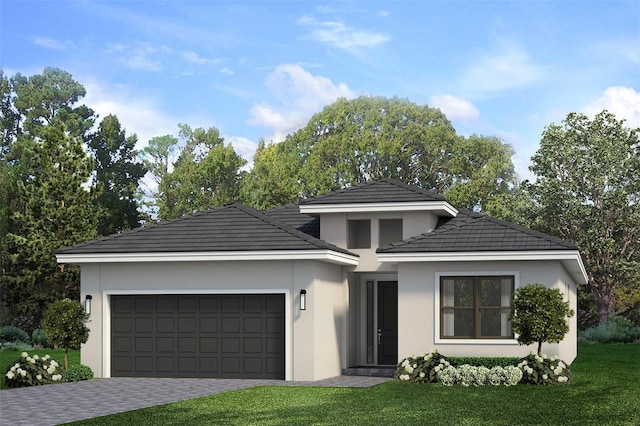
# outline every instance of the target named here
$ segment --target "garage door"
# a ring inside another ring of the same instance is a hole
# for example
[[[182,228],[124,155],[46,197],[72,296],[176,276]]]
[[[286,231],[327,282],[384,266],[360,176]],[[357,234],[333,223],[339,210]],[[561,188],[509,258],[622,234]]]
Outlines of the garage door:
[[[284,294],[266,295],[111,295],[111,376],[116,377],[188,377],[211,378],[255,378],[284,379],[285,349]]]

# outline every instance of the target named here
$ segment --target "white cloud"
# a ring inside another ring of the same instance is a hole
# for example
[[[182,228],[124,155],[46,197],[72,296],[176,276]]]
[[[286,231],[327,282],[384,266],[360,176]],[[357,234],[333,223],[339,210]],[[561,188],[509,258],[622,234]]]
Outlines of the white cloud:
[[[196,64],[200,64],[215,63],[219,61],[215,59],[210,59],[201,57],[195,52],[191,51],[187,51],[182,53],[182,56],[189,62]]]
[[[226,75],[233,75],[234,73],[235,72],[227,67],[224,67],[220,69],[219,72]]]
[[[355,52],[362,48],[374,47],[387,42],[390,38],[388,35],[371,31],[354,29],[341,22],[335,21],[319,21],[312,17],[308,16],[304,16],[298,19],[298,24],[310,28],[311,32],[309,38],[331,46],[346,50],[351,52]]]
[[[32,40],[35,45],[48,49],[57,50],[63,50],[68,47],[70,43],[57,40],[45,37],[34,37]]]
[[[279,106],[275,107],[266,102],[256,104],[251,108],[248,123],[252,125],[269,127],[273,130],[272,141],[283,141],[287,134],[304,126],[312,115],[340,97],[351,98],[355,97],[355,93],[343,83],[336,85],[326,77],[313,75],[305,70],[301,66],[293,64],[284,64],[278,66],[267,78],[265,83],[269,90],[274,96]]]
[[[446,114],[448,119],[453,120],[470,121],[474,121],[478,119],[480,114],[476,107],[469,101],[448,94],[446,95],[432,96],[430,99],[431,106],[438,107]]]
[[[603,95],[583,108],[583,111],[588,115],[593,116],[605,109],[614,114],[618,120],[622,119],[626,120],[625,125],[630,128],[640,128],[640,92],[637,92],[632,88],[621,86],[614,86],[606,89]]]
[[[105,52],[119,55],[118,62],[127,68],[138,70],[157,72],[163,70],[163,61],[168,55],[172,53],[172,49],[163,45],[159,46],[155,46],[150,43],[142,42],[138,42],[131,45],[122,45],[124,44],[111,45]]]
[[[252,141],[247,138],[239,136],[230,136],[222,135],[226,143],[231,143],[236,153],[238,154],[246,160],[247,160],[247,164],[243,169],[250,170],[253,166],[253,157],[257,148],[257,143]]]
[[[462,75],[461,84],[463,90],[471,92],[496,92],[528,85],[541,79],[546,72],[543,68],[533,63],[527,51],[523,48],[515,44],[502,41],[498,52],[482,54],[472,66]]]
[[[112,114],[117,116],[128,137],[132,132],[137,135],[138,141],[136,149],[142,149],[152,137],[177,133],[177,124],[180,120],[174,117],[170,117],[158,109],[152,99],[146,99],[138,93],[132,93],[127,87],[120,85],[109,85],[92,81],[82,83],[88,93],[81,101],[98,113],[100,117],[98,122],[107,115]]]

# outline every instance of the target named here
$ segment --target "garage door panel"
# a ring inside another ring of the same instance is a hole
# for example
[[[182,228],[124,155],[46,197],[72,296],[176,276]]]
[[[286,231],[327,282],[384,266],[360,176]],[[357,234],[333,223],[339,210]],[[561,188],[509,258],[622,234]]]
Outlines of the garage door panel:
[[[232,378],[267,378],[284,379],[284,295],[123,295],[111,296],[112,317],[111,322],[112,338],[112,376],[149,377],[209,377]]]

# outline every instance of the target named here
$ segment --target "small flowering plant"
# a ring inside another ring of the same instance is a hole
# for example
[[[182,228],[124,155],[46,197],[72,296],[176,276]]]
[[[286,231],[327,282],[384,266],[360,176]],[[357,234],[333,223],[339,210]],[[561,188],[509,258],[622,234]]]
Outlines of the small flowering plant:
[[[37,355],[29,356],[27,352],[22,352],[21,357],[9,366],[5,375],[5,382],[7,387],[14,388],[29,386],[36,386],[54,383],[61,382],[63,377],[62,373],[62,369],[58,363],[48,355],[41,357]]]
[[[568,365],[556,357],[548,357],[545,355],[539,355],[532,351],[529,355],[521,359],[517,366],[522,370],[523,376],[520,383],[550,385],[567,383],[571,380],[572,376]]]
[[[437,349],[433,349],[430,353],[423,353],[419,355],[413,355],[404,359],[398,365],[394,376],[402,381],[418,383],[433,383],[437,381],[437,373],[450,365],[448,358],[438,353]]]
[[[460,385],[464,387],[489,385],[496,386],[504,385],[505,386],[513,386],[518,384],[523,375],[521,370],[514,366],[508,366],[504,367],[496,366],[490,369],[483,366],[473,366],[466,364],[457,367],[449,366],[437,373],[438,381],[447,386]]]

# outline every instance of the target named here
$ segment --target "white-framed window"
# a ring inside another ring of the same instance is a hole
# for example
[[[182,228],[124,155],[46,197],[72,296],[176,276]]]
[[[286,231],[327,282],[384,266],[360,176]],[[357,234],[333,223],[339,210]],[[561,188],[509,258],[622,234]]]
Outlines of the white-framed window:
[[[460,273],[436,273],[435,292],[436,316],[435,320],[436,330],[436,342],[443,343],[511,343],[516,342],[509,319],[514,292],[518,286],[519,274],[515,272]]]

